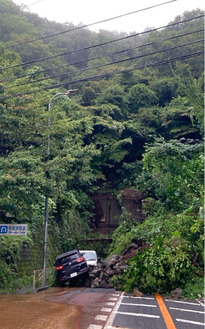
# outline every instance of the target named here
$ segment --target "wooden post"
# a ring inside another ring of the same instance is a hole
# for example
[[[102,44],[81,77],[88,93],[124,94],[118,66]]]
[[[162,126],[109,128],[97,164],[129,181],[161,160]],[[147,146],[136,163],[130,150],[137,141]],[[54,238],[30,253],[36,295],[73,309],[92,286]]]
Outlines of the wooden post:
[[[36,273],[35,269],[33,272],[33,292],[35,289],[35,281],[36,277],[35,279]]]

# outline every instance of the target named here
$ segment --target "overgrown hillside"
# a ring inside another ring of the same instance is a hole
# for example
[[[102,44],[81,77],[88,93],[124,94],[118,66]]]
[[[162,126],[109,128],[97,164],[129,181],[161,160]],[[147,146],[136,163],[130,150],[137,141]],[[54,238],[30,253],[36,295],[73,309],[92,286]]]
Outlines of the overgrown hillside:
[[[55,257],[58,253],[80,245],[86,247],[86,238],[92,235],[90,225],[93,215],[93,204],[90,197],[95,191],[108,192],[115,194],[120,190],[131,189],[138,191],[142,196],[144,213],[147,218],[143,223],[138,223],[123,209],[119,227],[114,233],[114,242],[109,251],[119,253],[134,239],[144,239],[149,247],[138,254],[130,263],[128,271],[114,283],[130,291],[135,285],[147,292],[157,291],[165,292],[175,286],[186,287],[193,280],[202,280],[203,270],[203,81],[203,12],[196,10],[177,17],[166,28],[147,30],[131,35],[107,32],[94,33],[84,28],[50,22],[35,15],[23,11],[10,0],[0,0],[0,32],[1,38],[0,55],[0,223],[28,223],[28,237],[1,237],[0,260],[0,288],[14,288],[14,280],[31,275],[34,268],[42,268],[43,237],[45,202],[46,194],[49,201],[48,252],[48,266],[52,266]],[[64,95],[68,89],[78,89],[68,96]]]

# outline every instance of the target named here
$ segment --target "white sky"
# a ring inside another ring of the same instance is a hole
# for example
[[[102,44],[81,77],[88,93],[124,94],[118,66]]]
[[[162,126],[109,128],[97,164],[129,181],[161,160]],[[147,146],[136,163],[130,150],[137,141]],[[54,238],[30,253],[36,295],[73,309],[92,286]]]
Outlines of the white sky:
[[[142,9],[162,3],[167,2],[172,0],[126,0],[73,0],[75,1],[67,0],[13,0],[13,2],[19,5],[23,4],[27,6],[30,12],[36,13],[41,17],[50,20],[62,23],[68,22],[75,25],[82,24],[89,24]],[[174,1],[152,9],[150,9],[120,18],[89,27],[90,30],[95,31],[102,29],[111,31],[126,32],[140,32],[147,28],[158,27],[168,24],[171,21],[177,16],[182,14],[186,11],[190,11],[198,8],[204,11],[205,7],[205,0],[176,0]]]

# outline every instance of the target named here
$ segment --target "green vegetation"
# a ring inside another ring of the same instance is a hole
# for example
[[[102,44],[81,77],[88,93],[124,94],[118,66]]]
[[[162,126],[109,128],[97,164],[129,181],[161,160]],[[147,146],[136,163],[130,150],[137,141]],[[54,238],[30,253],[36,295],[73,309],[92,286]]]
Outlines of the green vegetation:
[[[1,37],[0,52],[0,223],[28,223],[28,237],[0,237],[0,289],[12,290],[31,281],[33,269],[42,269],[44,213],[46,192],[49,197],[48,267],[52,267],[56,254],[78,246],[87,247],[87,239],[93,236],[90,224],[93,218],[93,204],[90,197],[96,190],[115,193],[120,190],[132,189],[142,194],[145,222],[137,223],[127,211],[123,208],[119,226],[113,234],[113,243],[109,252],[121,253],[133,239],[144,239],[146,247],[128,262],[128,267],[124,275],[114,279],[113,283],[129,292],[136,286],[143,291],[167,293],[173,288],[182,287],[186,296],[202,295],[203,269],[203,98],[203,17],[196,18],[204,13],[197,9],[175,19],[167,28],[122,39],[128,35],[102,31],[98,33],[91,32],[85,28],[66,33],[60,33],[75,27],[51,22],[22,10],[10,0],[0,0],[0,33]],[[52,96],[74,88],[78,89],[77,93],[52,99],[50,113],[47,108]],[[104,258],[108,253],[108,247],[96,242],[95,248]],[[48,137],[50,141],[50,156],[47,155]],[[119,42],[108,42],[119,37]],[[51,38],[46,36],[56,34]]]
[[[128,261],[128,267],[126,271],[122,276],[114,278],[113,284],[122,286],[125,291],[132,291],[135,286],[144,291],[150,293],[157,292],[164,293],[168,293],[173,289],[177,287],[185,288],[190,280],[203,280],[203,244],[204,240],[203,229],[203,161],[202,145],[194,143],[194,140],[184,141],[171,140],[166,143],[162,138],[153,143],[153,145],[147,146],[143,159],[145,173],[150,176],[149,181],[151,188],[152,197],[144,198],[144,210],[147,216],[146,220],[142,223],[133,224],[130,228],[130,220],[126,218],[114,233],[115,238],[112,247],[112,252],[119,253],[127,246],[133,238],[143,239],[146,243],[145,247],[141,250],[136,252],[136,256]],[[200,296],[203,296],[203,287],[201,286]],[[142,180],[145,178],[143,172]],[[189,291],[190,295],[194,292]],[[145,185],[148,182],[144,180]]]

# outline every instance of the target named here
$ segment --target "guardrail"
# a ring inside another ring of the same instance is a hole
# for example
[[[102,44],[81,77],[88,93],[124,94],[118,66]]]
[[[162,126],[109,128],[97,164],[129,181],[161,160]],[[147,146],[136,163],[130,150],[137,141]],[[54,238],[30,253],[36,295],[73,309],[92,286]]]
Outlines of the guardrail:
[[[38,288],[42,288],[43,286],[43,269],[38,269],[33,271],[33,291]],[[49,268],[47,268],[46,274],[46,278],[48,282],[51,281],[51,278],[54,279],[55,272],[55,268],[51,267]]]

